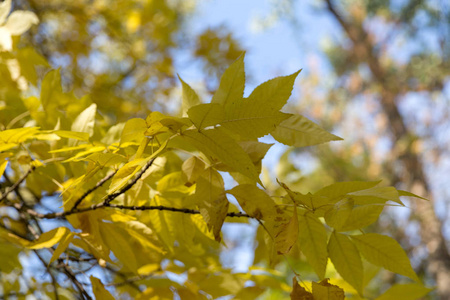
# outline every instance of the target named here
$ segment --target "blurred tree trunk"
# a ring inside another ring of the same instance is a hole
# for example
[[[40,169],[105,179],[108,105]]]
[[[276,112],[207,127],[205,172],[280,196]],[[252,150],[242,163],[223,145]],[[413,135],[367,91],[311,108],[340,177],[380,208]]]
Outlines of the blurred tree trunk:
[[[396,158],[403,166],[403,173],[398,175],[409,191],[425,197],[431,201],[417,201],[413,212],[420,222],[421,228],[421,238],[429,251],[428,270],[435,279],[438,293],[441,299],[450,299],[450,257],[442,231],[442,223],[435,213],[434,208],[434,202],[423,168],[420,157],[409,146],[401,153],[397,153]],[[405,89],[401,84],[390,77],[382,66],[367,32],[359,21],[345,19],[336,9],[330,0],[325,0],[327,9],[339,23],[352,43],[350,51],[354,55],[356,60],[361,63],[366,63],[370,69],[375,82],[379,85],[381,91],[379,99],[383,112],[387,118],[393,141],[401,141],[412,135],[406,126],[403,118],[399,111],[396,101]]]

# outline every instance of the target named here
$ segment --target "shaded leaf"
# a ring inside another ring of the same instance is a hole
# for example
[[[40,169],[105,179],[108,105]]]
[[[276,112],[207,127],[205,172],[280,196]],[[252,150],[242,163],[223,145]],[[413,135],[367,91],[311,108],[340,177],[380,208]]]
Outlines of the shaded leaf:
[[[299,241],[301,250],[306,257],[309,263],[313,268],[315,272],[321,279],[324,278],[328,258],[327,247],[327,235],[325,227],[317,217],[313,213],[307,212],[298,215],[299,230]]]
[[[350,236],[360,251],[367,260],[373,264],[380,266],[395,273],[397,273],[408,277],[418,282],[420,281],[412,268],[409,260],[405,252],[399,244],[395,240],[390,237],[374,233],[369,233],[362,235],[354,235]]]
[[[188,130],[184,131],[182,136],[209,157],[219,159],[230,167],[248,177],[256,182],[260,182],[258,174],[252,162],[247,153],[230,137],[218,128],[214,129],[204,130],[201,133],[193,130]]]
[[[335,285],[328,283],[329,279],[325,279],[318,283],[314,282],[312,282],[312,292],[314,299],[327,300],[344,300],[345,298],[345,294],[343,289]]]
[[[412,300],[421,299],[434,289],[430,288],[427,288],[421,284],[415,283],[410,283],[406,284],[396,284],[391,287],[383,294],[374,300],[396,300],[400,299],[405,300]]]
[[[363,289],[363,264],[358,250],[356,247],[346,235],[340,234],[334,231],[330,237],[328,244],[328,250],[329,256],[335,267],[344,280],[351,284],[360,295],[362,295]]]

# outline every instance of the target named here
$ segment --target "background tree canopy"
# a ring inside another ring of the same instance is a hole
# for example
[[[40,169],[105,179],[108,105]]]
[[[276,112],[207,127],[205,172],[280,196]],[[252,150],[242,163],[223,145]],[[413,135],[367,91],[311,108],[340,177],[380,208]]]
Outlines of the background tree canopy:
[[[305,60],[304,71],[265,70],[283,75],[261,83],[253,65],[245,66],[258,49],[241,40],[243,35],[224,23],[193,30],[203,9],[225,4],[190,1],[13,1],[0,1],[0,184],[0,296],[6,299],[265,299],[351,299],[446,299],[450,297],[450,260],[443,223],[447,204],[449,103],[450,7],[438,1],[282,1],[264,2],[268,9],[252,22],[262,35],[279,26],[292,33],[290,40],[307,54],[308,26],[325,26],[332,34],[322,37],[321,47],[311,46],[312,60]],[[313,16],[317,22],[306,26],[301,20]],[[185,80],[184,72],[195,82]]]

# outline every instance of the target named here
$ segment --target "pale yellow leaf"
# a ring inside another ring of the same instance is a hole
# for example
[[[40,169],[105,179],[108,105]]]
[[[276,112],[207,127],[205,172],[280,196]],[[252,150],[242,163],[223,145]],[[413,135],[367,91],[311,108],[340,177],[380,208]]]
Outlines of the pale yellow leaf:
[[[19,10],[13,12],[8,18],[6,24],[4,25],[13,36],[20,35],[27,31],[31,26],[39,23],[39,20],[35,13],[29,11],[25,11]]]
[[[187,83],[183,81],[179,75],[178,76],[178,77],[182,84],[182,115],[183,117],[187,116],[187,113],[189,109],[190,108],[197,105],[201,104],[201,102],[197,94]]]
[[[302,147],[310,146],[337,140],[341,140],[343,139],[330,133],[321,128],[316,124],[301,115],[292,115],[287,119],[286,119],[276,126],[276,127],[270,134],[279,142],[289,146]]]

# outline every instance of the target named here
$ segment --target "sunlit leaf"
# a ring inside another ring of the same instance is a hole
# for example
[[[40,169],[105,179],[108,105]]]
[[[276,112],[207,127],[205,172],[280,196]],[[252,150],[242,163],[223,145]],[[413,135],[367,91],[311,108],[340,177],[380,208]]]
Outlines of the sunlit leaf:
[[[331,141],[342,140],[342,138],[336,136],[326,131],[308,119],[300,115],[291,115],[290,117],[279,124],[276,127],[270,134],[278,141],[286,145],[298,147],[303,147],[315,145]]]

